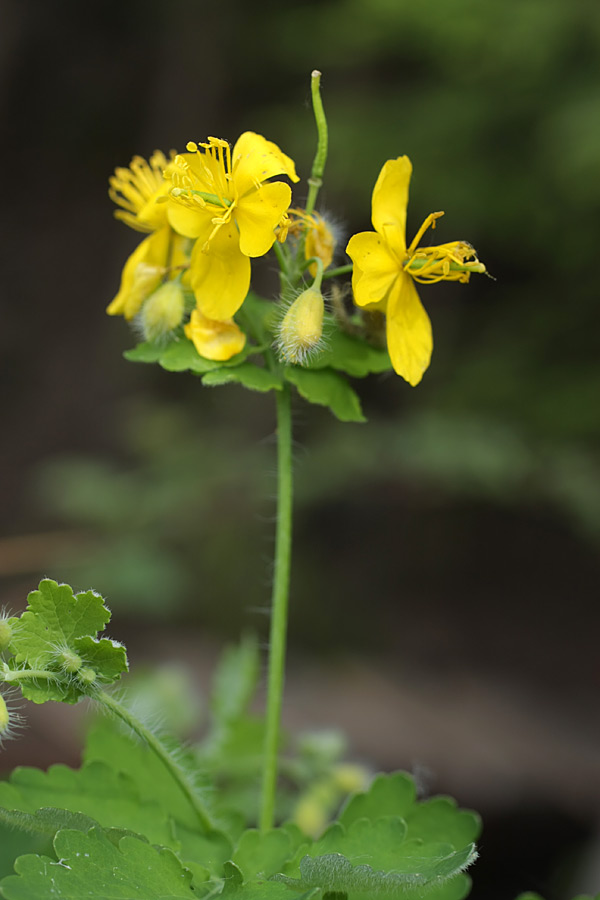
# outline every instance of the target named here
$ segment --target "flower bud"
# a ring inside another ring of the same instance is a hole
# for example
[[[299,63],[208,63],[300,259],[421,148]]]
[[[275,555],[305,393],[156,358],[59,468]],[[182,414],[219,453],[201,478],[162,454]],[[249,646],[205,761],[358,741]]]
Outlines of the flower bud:
[[[97,675],[96,671],[89,667],[83,667],[78,670],[77,676],[82,683],[87,686],[92,685],[96,681]]]
[[[69,674],[76,673],[81,669],[83,662],[80,656],[73,651],[67,648],[59,654],[59,664],[63,671]]]
[[[185,306],[183,288],[179,282],[171,281],[162,285],[148,297],[139,315],[139,320],[144,338],[149,341],[159,341],[169,335],[182,322]]]
[[[303,364],[311,353],[319,349],[322,337],[324,309],[324,302],[320,291],[312,287],[301,293],[288,309],[279,327],[277,345],[283,359],[290,363]]]
[[[185,334],[193,343],[199,355],[214,361],[227,361],[242,351],[246,342],[246,336],[232,319],[222,321],[208,318],[196,307],[192,312],[190,321],[184,328]]]
[[[309,259],[313,257],[318,257],[322,262],[325,270],[332,262],[336,244],[335,228],[323,216],[318,213],[314,213],[310,218],[309,225],[306,235],[305,250],[305,258]],[[317,266],[313,262],[309,267],[310,273],[315,277],[317,273]]]

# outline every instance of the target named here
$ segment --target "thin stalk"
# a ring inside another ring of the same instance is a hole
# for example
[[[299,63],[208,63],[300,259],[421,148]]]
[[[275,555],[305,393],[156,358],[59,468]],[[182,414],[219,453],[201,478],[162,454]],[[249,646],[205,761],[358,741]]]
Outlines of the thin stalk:
[[[99,691],[91,697],[118,717],[136,733],[149,747],[161,761],[179,787],[196,814],[203,830],[208,831],[213,830],[215,826],[209,814],[197,796],[192,785],[188,780],[185,774],[159,739],[136,718],[126,707],[121,704],[111,695],[103,691]]]
[[[310,215],[314,210],[318,193],[321,186],[328,150],[328,131],[326,118],[320,93],[321,72],[315,69],[311,74],[311,89],[313,109],[317,128],[318,138],[317,149],[314,159],[310,178],[308,182],[309,190],[305,210]]]
[[[351,273],[353,269],[353,264],[352,263],[344,265],[331,269],[327,269],[324,273],[323,278],[326,279],[337,277],[344,274]]]
[[[263,765],[262,799],[259,825],[263,833],[274,825],[278,754],[280,735],[280,724],[284,679],[288,602],[292,537],[292,498],[293,492],[292,459],[291,393],[289,384],[285,384],[282,390],[276,392],[277,410],[278,467],[277,521],[271,615],[267,691],[266,728]]]

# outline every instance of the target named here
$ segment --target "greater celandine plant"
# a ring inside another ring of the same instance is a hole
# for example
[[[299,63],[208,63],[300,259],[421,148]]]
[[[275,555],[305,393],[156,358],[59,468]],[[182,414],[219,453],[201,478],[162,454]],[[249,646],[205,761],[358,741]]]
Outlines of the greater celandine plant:
[[[19,692],[34,703],[91,701],[110,714],[91,726],[81,768],[18,769],[0,787],[0,825],[16,834],[10,850],[15,872],[0,882],[0,893],[8,900],[72,898],[169,898],[235,895],[243,900],[393,896],[462,900],[470,888],[464,871],[475,858],[479,818],[443,796],[418,802],[413,780],[407,774],[380,775],[366,782],[364,769],[343,764],[325,741],[293,756],[282,754],[281,720],[292,536],[292,391],[329,408],[341,421],[364,421],[359,401],[344,375],[359,377],[392,369],[411,385],[419,384],[432,353],[431,327],[414,282],[468,281],[472,273],[486,272],[471,245],[463,241],[420,247],[421,238],[443,213],[430,214],[409,244],[405,236],[411,162],[405,155],[384,163],[372,193],[372,229],[350,237],[346,251],[352,263],[336,265],[336,228],[315,208],[327,158],[327,125],[320,94],[320,72],[312,72],[312,99],[319,139],[304,207],[292,206],[292,187],[299,181],[294,162],[276,144],[253,132],[244,132],[234,145],[212,136],[168,157],[157,151],[147,162],[137,156],[110,179],[110,195],[119,208],[115,216],[145,235],[124,266],[120,287],[107,312],[129,319],[145,340],[125,355],[132,361],[157,362],[167,371],[190,371],[211,387],[231,383],[276,395],[278,452],[278,501],[265,720],[254,720],[248,710],[260,669],[256,644],[248,640],[226,654],[216,673],[210,730],[200,746],[186,745],[138,715],[128,698],[108,689],[128,669],[124,646],[101,635],[111,615],[96,591],[76,592],[47,578],[30,594],[24,614],[0,618],[0,679],[11,693],[0,694],[0,737],[9,737],[19,723],[12,696]],[[281,276],[281,295],[274,303],[250,291],[251,259],[274,252]],[[352,301],[337,280],[352,272]],[[323,297],[323,284],[332,284],[328,302]]]

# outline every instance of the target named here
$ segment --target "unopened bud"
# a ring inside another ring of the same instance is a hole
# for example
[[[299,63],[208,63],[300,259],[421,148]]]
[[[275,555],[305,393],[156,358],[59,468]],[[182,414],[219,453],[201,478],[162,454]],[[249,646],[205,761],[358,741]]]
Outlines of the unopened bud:
[[[299,295],[287,311],[279,327],[277,345],[283,359],[290,363],[303,364],[309,356],[320,348],[323,328],[324,301],[320,291],[314,288],[309,288]]]
[[[60,653],[59,658],[59,663],[64,672],[72,674],[78,672],[82,666],[82,660],[80,656],[69,648]]]
[[[171,281],[164,284],[148,297],[139,315],[139,319],[144,339],[150,341],[159,341],[169,335],[182,322],[185,306],[183,288],[179,282]]]
[[[97,675],[96,671],[89,667],[85,667],[78,670],[77,676],[82,683],[86,685],[91,685],[96,681]]]
[[[189,323],[183,328],[188,339],[192,341],[199,355],[214,361],[227,361],[241,352],[246,344],[246,336],[232,319],[222,320],[214,320],[204,315],[200,309],[196,308],[192,311]]]

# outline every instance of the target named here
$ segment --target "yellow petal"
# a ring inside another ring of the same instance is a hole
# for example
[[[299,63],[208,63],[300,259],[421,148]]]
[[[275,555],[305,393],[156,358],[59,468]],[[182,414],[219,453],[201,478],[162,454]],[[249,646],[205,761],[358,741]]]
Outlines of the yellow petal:
[[[291,201],[291,188],[283,182],[275,182],[264,185],[241,198],[235,212],[235,217],[239,230],[239,244],[241,252],[250,257],[256,257],[264,255],[272,246],[276,237],[274,230]]]
[[[124,315],[126,319],[130,320],[137,314],[144,300],[159,284],[165,271],[170,239],[172,233],[170,228],[166,226],[150,235],[141,242],[127,260],[123,269],[119,292],[107,308],[107,314],[112,315]]]
[[[283,153],[276,144],[267,140],[262,136],[253,132],[245,132],[240,137],[233,148],[232,157],[233,180],[239,196],[243,196],[247,191],[254,189],[255,185],[277,175],[286,175],[294,182],[299,181],[293,160]]]
[[[386,296],[401,271],[398,261],[383,238],[374,232],[363,232],[352,237],[347,246],[346,251],[354,263],[353,269],[352,284],[355,301],[359,306],[365,306],[382,301]]]
[[[199,309],[209,318],[223,320],[231,318],[244,301],[250,285],[250,259],[239,250],[239,235],[234,223],[228,223],[220,228],[208,244],[199,239],[194,246],[190,262],[190,281]]]
[[[233,320],[229,319],[224,321],[215,320],[207,317],[197,308],[192,311],[190,321],[184,328],[185,335],[193,342],[198,354],[213,361],[227,361],[242,351],[246,342],[246,337]]]
[[[409,186],[412,170],[412,164],[406,155],[393,160],[385,162],[373,191],[372,200],[372,220],[375,230],[383,236],[402,262],[406,249],[406,216],[408,200]]]
[[[413,281],[410,276],[403,274],[393,287],[388,300],[387,311],[387,344],[394,370],[413,386],[419,383],[429,364],[433,346],[431,324],[428,316],[421,303]]]
[[[188,238],[198,238],[207,239],[213,229],[212,220],[214,213],[203,208],[199,205],[195,207],[190,207],[172,198],[167,201],[167,216],[170,225],[178,234]]]

